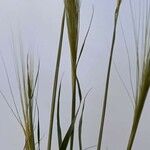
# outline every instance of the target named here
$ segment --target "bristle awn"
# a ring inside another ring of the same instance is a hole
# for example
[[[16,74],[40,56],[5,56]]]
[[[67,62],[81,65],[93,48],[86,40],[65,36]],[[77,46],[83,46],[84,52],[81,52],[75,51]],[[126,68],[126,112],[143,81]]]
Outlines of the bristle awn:
[[[131,13],[132,22],[133,26],[134,40],[136,48],[136,65],[137,63],[136,68],[136,87],[138,87],[139,83],[138,84],[139,80],[139,72],[140,68],[139,55],[139,46],[138,42],[139,44],[136,28],[135,18],[134,15],[133,8],[131,0],[129,0],[129,5]],[[136,88],[136,93],[138,93],[138,88]],[[136,104],[136,96],[135,98],[135,106]]]
[[[115,69],[118,76],[127,94],[131,102],[133,109],[135,108],[135,102],[133,98],[134,97],[131,97],[130,93],[124,81],[121,76],[119,71],[115,63],[114,62]]]
[[[18,80],[19,87],[22,88],[18,91],[20,91],[20,97],[22,105],[22,110],[24,118],[24,126],[25,132],[24,130],[25,140],[25,148],[26,150],[30,150],[30,149],[34,150],[36,149],[35,141],[34,124],[34,120],[33,122],[34,116],[34,106],[36,102],[35,95],[35,88],[37,88],[37,83],[39,75],[39,65],[38,63],[38,68],[36,73],[34,75],[34,62],[29,59],[33,59],[30,57],[29,58],[29,54],[27,54],[26,61],[23,60],[23,55],[22,53],[21,60],[21,67],[22,75],[20,72],[18,67],[17,70],[17,75],[19,79]],[[26,66],[25,64],[26,62]]]
[[[54,82],[53,86],[52,99],[51,106],[50,119],[49,130],[48,139],[47,150],[51,150],[52,137],[53,127],[54,114],[55,108],[56,95],[57,91],[57,86],[59,71],[60,62],[61,58],[62,47],[63,39],[64,30],[65,16],[65,10],[64,10],[62,18],[61,30],[60,35],[59,44],[57,56],[57,60],[55,70]]]
[[[0,55],[1,57],[2,62],[4,67],[4,69],[8,83],[8,84],[12,98],[15,109],[16,112],[20,123],[21,123],[21,119],[20,116],[19,111],[16,104],[13,92],[10,80],[6,66],[5,62],[2,56],[3,55]]]
[[[103,105],[102,111],[102,115],[100,123],[100,128],[99,135],[98,139],[97,150],[101,150],[102,140],[103,135],[103,131],[105,119],[106,110],[107,104],[107,100],[109,85],[110,75],[112,63],[112,60],[114,48],[116,36],[117,23],[119,14],[119,12],[122,0],[118,0],[117,3],[116,10],[115,8],[114,21],[114,27],[113,32],[112,43],[110,53],[108,68],[106,81],[105,90]]]
[[[130,82],[132,93],[133,98],[135,101],[135,94],[133,86],[132,77],[131,66],[131,62],[129,53],[129,49],[127,45],[127,41],[126,40],[125,35],[122,24],[121,22],[121,29],[123,37],[124,42],[125,44],[125,48],[127,55],[128,62],[129,74]]]
[[[21,121],[15,113],[13,109],[9,103],[6,97],[0,89],[0,94],[3,98],[10,110],[17,121],[21,126],[24,130],[24,128],[23,125]]]
[[[21,121],[25,139],[25,143],[24,148],[26,150],[35,150],[36,148],[35,140],[34,125],[35,125],[33,120],[34,118],[34,106],[36,102],[35,97],[35,92],[37,88],[37,84],[39,73],[39,63],[38,65],[38,69],[36,73],[34,71],[34,62],[33,58],[29,57],[29,54],[25,55],[24,53],[24,49],[21,37],[20,36],[19,43],[19,47],[17,47],[15,47],[15,44],[13,39],[12,46],[14,58],[15,73],[18,84],[19,93],[22,113],[23,118]],[[19,48],[19,61],[16,53],[16,52],[17,48]]]
[[[24,99],[25,96],[26,98],[26,92],[21,92],[24,91],[25,91],[25,86],[23,86],[22,85],[21,81],[22,83],[22,81],[20,77],[20,76],[19,72],[20,74],[19,67],[19,62],[18,62],[15,50],[16,49],[14,39],[14,37],[12,37],[12,47],[14,59],[14,65],[16,78],[18,83],[19,95],[21,100],[21,104],[23,116],[23,117],[26,125],[26,117],[25,106],[27,106],[27,103]],[[12,34],[13,36],[13,31]],[[22,77],[24,76],[23,74]],[[21,70],[22,72],[22,69]],[[23,84],[24,85],[24,82]]]

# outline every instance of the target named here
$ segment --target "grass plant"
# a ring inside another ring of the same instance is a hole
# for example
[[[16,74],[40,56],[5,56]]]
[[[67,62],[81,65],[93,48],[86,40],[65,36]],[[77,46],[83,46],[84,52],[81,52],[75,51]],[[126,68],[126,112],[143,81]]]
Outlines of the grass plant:
[[[56,113],[57,127],[58,150],[66,150],[70,143],[70,150],[74,150],[75,132],[75,128],[77,117],[79,117],[78,128],[78,134],[77,138],[79,146],[79,150],[86,150],[91,148],[95,148],[98,150],[102,150],[103,130],[104,130],[108,98],[112,64],[114,49],[117,31],[118,17],[119,17],[122,0],[117,0],[114,15],[114,19],[113,32],[110,51],[109,62],[108,64],[106,80],[103,103],[102,112],[99,125],[100,125],[99,133],[96,146],[90,146],[84,149],[82,136],[83,132],[82,132],[84,120],[84,115],[85,103],[87,96],[89,92],[83,97],[82,89],[80,83],[77,73],[79,64],[84,48],[91,26],[93,18],[94,12],[94,7],[93,9],[89,25],[80,50],[78,45],[79,41],[80,11],[80,0],[64,0],[64,9],[62,17],[60,35],[58,48],[56,62],[52,93],[50,115],[49,124],[49,129],[47,143],[47,150],[52,150],[53,137],[54,131],[54,117]],[[7,67],[4,60],[2,56],[1,57],[9,88],[13,104],[13,108],[5,95],[1,90],[0,93],[18,122],[21,126],[24,134],[25,142],[23,149],[26,150],[40,150],[41,141],[40,132],[40,128],[39,107],[37,103],[38,87],[39,76],[40,68],[40,60],[35,66],[35,61],[33,55],[29,53],[24,53],[23,43],[20,38],[19,45],[19,59],[14,51],[15,69],[16,77],[18,85],[19,96],[19,100],[21,108],[17,106],[15,95],[12,86]],[[135,94],[134,92],[132,79],[131,74],[131,68],[129,56],[129,50],[127,50],[129,64],[130,76],[130,80],[132,88],[132,92],[135,103],[134,106],[134,110],[132,126],[127,146],[127,150],[131,150],[133,146],[136,134],[150,86],[150,6],[149,1],[145,0],[146,4],[145,8],[142,12],[143,16],[140,14],[144,19],[140,20],[139,19],[138,30],[136,30],[136,26],[131,0],[130,1],[131,11],[134,28],[134,33],[136,53],[136,77]],[[61,107],[61,93],[63,88],[62,84],[62,80],[58,84],[59,78],[59,71],[60,69],[63,40],[65,25],[65,20],[67,29],[69,45],[71,65],[71,107],[70,111],[71,119],[69,126],[65,134],[63,136],[63,129],[61,125],[61,115],[60,111]],[[125,87],[129,97],[132,99],[128,90],[124,82],[123,83],[124,87]],[[119,77],[123,81],[120,75],[118,70],[117,70]],[[13,49],[16,49],[14,42],[13,43]],[[79,98],[79,106],[77,101]]]

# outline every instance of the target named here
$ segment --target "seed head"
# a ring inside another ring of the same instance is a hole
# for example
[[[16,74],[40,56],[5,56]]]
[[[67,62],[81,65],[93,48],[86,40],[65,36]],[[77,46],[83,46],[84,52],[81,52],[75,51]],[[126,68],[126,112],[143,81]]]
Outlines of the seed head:
[[[122,0],[116,0],[116,7],[119,7],[120,3],[121,5]]]

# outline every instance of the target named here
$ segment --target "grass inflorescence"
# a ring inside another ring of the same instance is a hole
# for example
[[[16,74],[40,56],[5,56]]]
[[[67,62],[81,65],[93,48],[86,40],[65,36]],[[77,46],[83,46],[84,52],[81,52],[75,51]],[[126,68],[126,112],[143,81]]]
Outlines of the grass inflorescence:
[[[136,74],[136,87],[135,102],[135,106],[133,120],[132,127],[128,143],[127,150],[131,150],[133,145],[136,134],[140,120],[143,110],[144,106],[147,96],[150,86],[150,42],[149,44],[150,38],[150,13],[149,2],[146,0],[146,4],[145,2],[144,8],[141,15],[142,17],[144,17],[139,20],[140,24],[140,28],[139,28],[138,32],[134,31],[135,33],[135,38],[136,56],[136,60],[137,64],[136,69],[137,67]],[[134,16],[133,13],[132,3],[130,1],[130,4],[132,12],[132,16]],[[133,17],[133,22],[135,26],[135,24],[134,19]],[[141,56],[139,55],[142,54]]]

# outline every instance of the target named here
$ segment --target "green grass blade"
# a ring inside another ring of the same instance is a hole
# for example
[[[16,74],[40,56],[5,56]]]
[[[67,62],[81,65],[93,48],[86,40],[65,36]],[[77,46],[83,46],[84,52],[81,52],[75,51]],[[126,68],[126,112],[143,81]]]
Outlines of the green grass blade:
[[[77,76],[77,80],[75,81],[77,81],[77,85],[79,96],[80,104],[82,99],[82,95],[81,86],[78,78]]]
[[[60,148],[62,141],[62,134],[60,122],[60,97],[61,91],[61,87],[62,81],[59,86],[58,97],[57,110],[57,128],[58,142],[59,148]]]
[[[83,150],[82,141],[82,125],[83,119],[83,115],[85,104],[84,102],[82,109],[81,116],[79,121],[78,134],[79,146],[79,150]]]
[[[84,40],[81,47],[77,61],[76,67],[77,65],[78,67],[79,62],[83,52],[85,44],[86,44],[86,41],[90,31],[93,19],[94,13],[94,7],[92,7],[92,13],[90,21],[89,26],[87,30],[86,34],[84,38]]]
[[[37,123],[37,134],[38,146],[38,150],[40,150],[40,121],[39,112],[39,108],[37,104],[37,118],[38,116]]]
[[[116,32],[118,17],[121,4],[121,2],[123,1],[119,0],[118,1],[115,12],[114,21],[114,27],[112,41],[111,49],[110,54],[108,68],[106,81],[105,90],[103,105],[102,111],[102,115],[100,125],[99,137],[98,138],[97,150],[101,150],[102,140],[103,134],[103,130],[104,126],[105,118],[107,103],[108,90],[109,88],[110,75],[112,63],[112,60],[114,48],[116,36]]]
[[[80,52],[77,60],[76,67],[78,67],[79,62],[83,52],[86,41],[91,27],[94,14],[94,8],[92,7],[93,8],[92,11],[92,15],[90,21],[89,26],[86,33],[84,40],[82,44]],[[82,99],[82,93],[80,84],[79,79],[80,78],[76,77],[77,85],[79,95],[80,103]]]
[[[66,15],[66,19],[68,32],[68,36],[70,48],[71,67],[71,71],[72,89],[72,98],[71,115],[71,122],[73,122],[74,116],[75,118],[76,106],[76,75],[77,67],[76,69],[77,53],[78,49],[79,35],[79,31],[80,7],[80,0],[64,0],[65,9]],[[70,145],[70,150],[73,150],[74,136],[74,128],[71,136]]]
[[[65,15],[65,10],[63,13],[61,28],[60,37],[58,50],[57,59],[55,70],[54,84],[53,87],[52,99],[51,106],[50,121],[49,130],[48,139],[47,150],[51,150],[52,135],[53,129],[53,122],[54,118],[55,104],[56,98],[57,86],[59,71],[60,62],[62,49],[63,37],[64,31]]]
[[[83,150],[82,141],[82,126],[84,113],[85,103],[85,101],[88,95],[91,90],[91,88],[87,93],[85,97],[84,96],[84,100],[82,108],[81,115],[79,121],[78,134],[79,146],[79,150]]]

